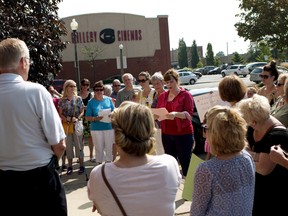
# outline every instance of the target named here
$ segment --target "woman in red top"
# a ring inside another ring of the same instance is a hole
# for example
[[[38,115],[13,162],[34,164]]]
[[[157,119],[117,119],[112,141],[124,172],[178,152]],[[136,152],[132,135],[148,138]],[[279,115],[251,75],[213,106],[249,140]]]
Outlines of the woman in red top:
[[[170,154],[179,160],[184,178],[186,177],[191,157],[193,146],[194,141],[192,120],[193,111],[194,107],[193,98],[191,94],[186,90],[179,85],[179,75],[175,69],[169,69],[164,75],[164,80],[166,84],[168,90],[160,95],[158,99],[157,108],[161,108],[165,107],[169,112],[166,116],[165,120],[161,121],[162,136],[162,140],[164,148],[166,154]]]

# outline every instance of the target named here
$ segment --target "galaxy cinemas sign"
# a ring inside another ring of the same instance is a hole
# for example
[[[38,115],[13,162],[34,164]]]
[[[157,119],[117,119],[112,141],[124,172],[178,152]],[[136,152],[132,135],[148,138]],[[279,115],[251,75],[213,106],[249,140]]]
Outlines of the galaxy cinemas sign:
[[[142,34],[142,30],[120,30],[114,31],[116,30],[109,28],[107,28],[102,30],[98,33],[97,31],[80,32],[76,32],[75,40],[73,32],[71,34],[71,41],[74,43],[85,43],[98,42],[98,40],[105,44],[111,44],[115,42],[116,41],[140,41],[143,39]]]

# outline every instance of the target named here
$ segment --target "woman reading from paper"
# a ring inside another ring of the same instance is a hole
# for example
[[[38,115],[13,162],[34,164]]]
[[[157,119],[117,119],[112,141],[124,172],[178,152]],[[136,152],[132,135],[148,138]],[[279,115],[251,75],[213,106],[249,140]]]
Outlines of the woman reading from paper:
[[[181,165],[182,171],[184,178],[186,177],[191,157],[193,146],[194,141],[192,119],[193,111],[194,107],[193,98],[191,94],[179,85],[179,76],[178,72],[174,69],[169,69],[164,75],[164,80],[166,84],[168,90],[160,95],[158,99],[157,108],[166,108],[168,112],[166,115],[166,119],[161,121],[162,137],[163,146],[166,154],[169,154],[178,159]]]
[[[93,143],[95,145],[96,159],[96,164],[100,164],[105,161],[109,162],[113,161],[112,147],[114,140],[114,134],[111,123],[110,118],[110,114],[114,109],[114,105],[110,97],[104,95],[104,86],[102,81],[98,81],[93,85],[94,96],[88,103],[87,105],[85,117],[87,120],[91,122],[90,127]]]

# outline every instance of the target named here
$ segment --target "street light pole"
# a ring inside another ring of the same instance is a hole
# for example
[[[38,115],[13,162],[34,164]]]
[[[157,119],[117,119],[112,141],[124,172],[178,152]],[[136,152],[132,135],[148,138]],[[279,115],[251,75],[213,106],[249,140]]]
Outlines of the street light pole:
[[[228,50],[228,42],[226,42],[227,56],[227,64],[229,64]]]
[[[80,71],[78,61],[77,44],[76,38],[77,34],[78,24],[75,19],[72,19],[72,22],[70,24],[71,29],[73,32],[73,38],[75,54],[75,65],[77,78],[76,82],[77,80],[77,87],[79,91],[80,87]]]
[[[121,77],[124,73],[123,62],[123,44],[121,44],[119,45],[120,53],[120,63],[121,73]]]

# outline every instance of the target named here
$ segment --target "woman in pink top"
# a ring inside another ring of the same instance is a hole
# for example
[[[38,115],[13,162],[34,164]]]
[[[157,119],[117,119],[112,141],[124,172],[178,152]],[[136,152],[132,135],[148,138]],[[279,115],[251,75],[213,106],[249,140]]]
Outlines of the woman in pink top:
[[[193,133],[194,133],[192,122],[191,120],[192,118],[194,106],[193,99],[192,95],[186,90],[179,85],[179,76],[178,72],[174,69],[169,69],[164,75],[164,80],[166,84],[168,90],[160,95],[158,99],[157,108],[161,108],[165,107],[169,112],[167,115],[165,120],[161,121],[162,137],[163,146],[166,154],[169,154],[178,159],[181,165],[182,171],[184,178],[187,174],[188,169],[190,162],[193,147],[194,139]]]

